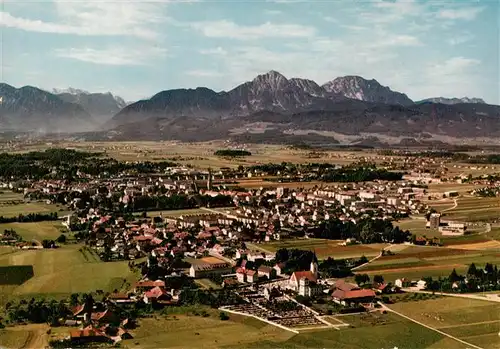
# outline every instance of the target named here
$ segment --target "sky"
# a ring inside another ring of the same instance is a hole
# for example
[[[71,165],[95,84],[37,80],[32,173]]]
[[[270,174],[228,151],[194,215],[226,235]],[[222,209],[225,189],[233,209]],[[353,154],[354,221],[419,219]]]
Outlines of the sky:
[[[17,87],[29,85],[46,89],[71,87],[96,92],[111,92],[131,101],[147,98],[163,90],[204,86],[217,91],[230,89],[261,74],[275,69],[287,77],[307,78],[323,84],[339,76],[356,75],[377,81],[416,100],[431,97],[479,97],[492,104],[500,104],[500,0],[463,0],[431,1],[403,0],[309,0],[304,2],[291,0],[146,0],[0,0],[0,33],[1,37],[0,80]]]

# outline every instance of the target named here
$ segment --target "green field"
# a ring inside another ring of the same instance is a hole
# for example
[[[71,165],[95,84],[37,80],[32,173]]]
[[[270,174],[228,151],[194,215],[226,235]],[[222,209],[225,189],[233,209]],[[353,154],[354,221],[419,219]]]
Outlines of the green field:
[[[44,213],[57,212],[61,216],[68,213],[65,207],[61,205],[55,205],[47,204],[43,202],[32,202],[16,204],[10,204],[5,202],[0,204],[0,216],[9,217],[13,217],[22,214],[26,215],[30,213]]]
[[[492,348],[498,348],[498,334],[500,330],[500,303],[494,303],[485,301],[470,299],[451,297],[443,297],[435,299],[413,302],[397,303],[390,306],[391,308],[416,320],[425,323],[446,333],[487,349]],[[496,336],[495,341],[490,340]]]
[[[382,315],[353,315],[340,317],[341,321],[346,322],[352,325],[351,327],[338,330],[329,329],[303,332],[290,338],[286,341],[278,344],[270,341],[259,341],[253,346],[247,346],[247,348],[325,348],[392,348],[396,347],[401,348],[428,348],[438,343],[444,339],[444,336],[425,328],[410,321],[390,313]],[[453,348],[466,348],[457,342],[453,342]]]
[[[45,239],[50,239],[54,240],[61,235],[62,231],[66,231],[60,221],[43,221],[45,222],[23,223],[8,223],[0,224],[0,232],[11,229],[15,230],[18,234],[22,236],[25,241],[37,240],[41,241]]]
[[[268,340],[274,343],[278,343],[292,337],[292,333],[251,318],[229,314],[230,320],[222,321],[214,314],[209,317],[186,316],[181,314],[141,320],[138,328],[131,332],[135,339],[123,341],[124,346],[131,348],[219,348],[230,347],[235,348],[253,344],[260,340]]]
[[[380,252],[387,244],[377,244],[359,245],[343,246],[339,245],[340,241],[321,239],[298,239],[294,240],[285,240],[259,244],[247,244],[249,247],[259,249],[266,251],[274,252],[281,248],[294,249],[292,248],[314,251],[319,259],[326,259],[327,257],[342,258],[358,258],[362,256],[373,257],[379,254]]]
[[[2,189],[4,190],[0,190],[0,204],[8,203],[9,202],[16,202],[22,200],[23,200],[24,195],[20,193],[16,193],[9,190]]]
[[[0,255],[0,266],[32,265],[34,269],[34,277],[16,287],[9,287],[3,290],[2,301],[12,296],[39,294],[51,295],[58,294],[67,294],[79,292],[89,292],[97,290],[110,291],[129,285],[138,277],[129,270],[127,261],[101,263],[98,258],[94,257],[89,258],[88,252],[83,253],[79,251],[82,245],[69,245],[53,250],[20,250]]]
[[[170,314],[166,317],[162,316],[148,319],[142,319],[138,328],[132,331],[133,339],[124,341],[123,346],[127,348],[185,348],[187,342],[191,348],[366,348],[391,348],[395,347],[406,348],[407,343],[411,343],[411,348],[428,348],[441,343],[452,343],[454,348],[465,348],[455,341],[447,342],[442,335],[422,327],[396,315],[390,314],[367,315],[363,316],[356,315],[342,316],[339,321],[350,323],[351,327],[338,330],[330,329],[311,331],[304,331],[298,334],[294,334],[252,318],[229,314],[230,320],[221,322],[214,313],[209,310],[210,317],[202,317]]]

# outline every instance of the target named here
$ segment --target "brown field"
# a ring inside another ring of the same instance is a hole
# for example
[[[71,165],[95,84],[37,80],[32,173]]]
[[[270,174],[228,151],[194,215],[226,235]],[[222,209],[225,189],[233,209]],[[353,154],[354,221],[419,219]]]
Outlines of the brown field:
[[[500,250],[482,249],[461,249],[442,247],[416,246],[405,246],[399,245],[397,249],[390,249],[396,254],[383,256],[355,271],[359,273],[366,273],[371,275],[382,274],[386,280],[391,281],[401,277],[414,278],[418,278],[426,276],[448,276],[453,269],[462,274],[472,262],[481,267],[487,263],[491,263],[495,264],[500,263]],[[473,246],[478,244],[470,244]]]
[[[310,150],[293,150],[285,146],[277,145],[247,144],[242,146],[251,152],[251,156],[234,159],[215,156],[214,152],[219,149],[229,148],[231,145],[222,141],[199,142],[193,143],[182,143],[174,141],[148,142],[143,142],[55,142],[50,145],[46,144],[40,144],[24,147],[16,152],[24,152],[47,149],[54,146],[71,148],[83,151],[105,152],[108,156],[125,161],[138,161],[142,160],[157,161],[168,160],[203,168],[236,167],[240,165],[250,165],[269,162],[280,163],[284,161],[297,163],[316,162],[330,162],[340,164],[347,164],[357,161],[362,157],[370,157],[372,162],[379,162],[383,159],[371,151],[356,151],[342,150],[322,151],[321,157],[310,157]]]
[[[367,257],[373,257],[379,254],[382,248],[388,245],[386,244],[377,244],[359,245],[343,246],[339,245],[340,241],[320,239],[297,239],[295,240],[285,240],[260,244],[249,244],[253,247],[265,251],[274,252],[281,248],[293,248],[314,251],[319,259],[325,259],[329,257],[340,258],[353,258],[360,257],[364,255]]]

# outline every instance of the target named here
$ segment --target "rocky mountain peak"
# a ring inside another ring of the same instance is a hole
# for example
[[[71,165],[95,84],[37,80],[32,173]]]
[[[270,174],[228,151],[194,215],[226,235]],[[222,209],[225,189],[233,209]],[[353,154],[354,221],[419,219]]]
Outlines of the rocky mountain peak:
[[[289,83],[286,77],[277,71],[272,70],[267,73],[259,75],[250,82],[255,85],[259,85],[263,88],[269,89],[274,91],[282,89]]]
[[[392,91],[389,87],[381,85],[376,79],[367,80],[359,76],[351,75],[349,76],[339,77],[331,81],[326,83],[322,86],[327,92],[341,94],[346,97],[351,99],[388,104],[410,105],[414,102],[404,94],[398,92]]]
[[[486,103],[483,99],[479,98],[470,98],[468,97],[456,98],[434,97],[432,98],[425,99],[416,103],[420,103],[428,102],[433,103],[438,103],[451,105],[456,104],[464,103],[481,104],[486,104]]]

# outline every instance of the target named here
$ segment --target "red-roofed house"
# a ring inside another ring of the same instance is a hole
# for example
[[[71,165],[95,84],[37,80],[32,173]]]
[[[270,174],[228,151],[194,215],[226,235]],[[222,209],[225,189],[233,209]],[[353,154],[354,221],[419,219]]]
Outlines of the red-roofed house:
[[[105,333],[91,325],[90,325],[82,329],[70,331],[70,339],[72,343],[79,344],[84,344],[94,342],[113,342]]]
[[[149,303],[162,302],[169,302],[172,300],[172,296],[162,287],[156,287],[144,293],[144,301],[147,305]]]
[[[151,281],[153,280],[143,280],[136,283],[135,286],[134,292],[138,293],[150,290],[156,287],[165,287],[165,282],[161,280]]]
[[[118,319],[116,315],[111,311],[108,308],[107,310],[100,312],[92,312],[91,316],[91,320],[96,323],[101,324],[105,324],[109,323],[114,322]]]
[[[333,301],[343,305],[347,305],[351,303],[374,303],[375,293],[372,289],[361,289],[345,291],[340,289],[336,289],[332,295]]]

